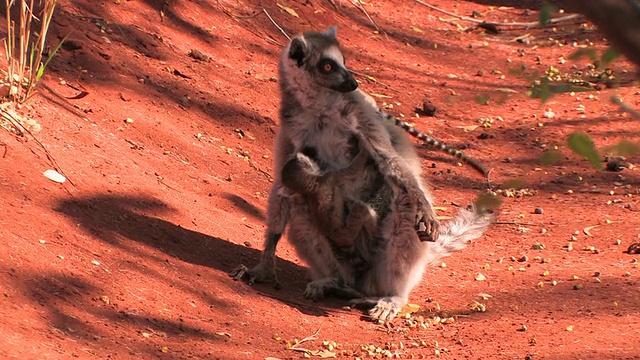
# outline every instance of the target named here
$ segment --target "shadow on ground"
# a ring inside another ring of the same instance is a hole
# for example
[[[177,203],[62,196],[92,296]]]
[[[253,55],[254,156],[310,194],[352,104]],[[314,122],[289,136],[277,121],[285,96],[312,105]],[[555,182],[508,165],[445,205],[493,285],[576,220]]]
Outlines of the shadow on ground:
[[[175,211],[159,200],[146,196],[108,195],[100,195],[76,199],[62,200],[55,209],[76,221],[84,231],[105,242],[133,253],[134,256],[145,257],[150,256],[138,252],[127,244],[126,240],[131,240],[151,246],[184,262],[204,266],[227,273],[241,263],[252,267],[258,263],[261,254],[260,250],[234,244],[226,240],[187,229],[160,218]],[[326,315],[326,310],[309,304],[297,303],[293,300],[299,290],[300,294],[306,283],[306,269],[289,261],[278,259],[278,273],[281,278],[288,278],[287,287],[290,292],[279,292],[270,284],[256,285],[256,290],[262,295],[273,298],[296,308],[301,312],[313,315]],[[236,196],[227,193],[227,199],[236,204],[241,211],[247,212],[259,219],[265,218],[259,209],[247,208],[248,204]],[[220,300],[211,298],[206,300],[211,303]],[[149,257],[147,261],[157,261],[156,257]],[[192,288],[183,290],[193,292]]]

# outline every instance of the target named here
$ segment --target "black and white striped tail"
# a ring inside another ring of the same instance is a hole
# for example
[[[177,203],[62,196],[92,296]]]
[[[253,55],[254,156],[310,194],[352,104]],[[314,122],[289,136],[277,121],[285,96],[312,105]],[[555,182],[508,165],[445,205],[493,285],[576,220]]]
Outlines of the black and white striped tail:
[[[484,175],[485,177],[488,172],[484,166],[476,160],[468,156],[461,151],[450,147],[442,142],[424,133],[419,131],[414,127],[406,122],[401,120],[390,114],[385,114],[386,119],[394,124],[402,128],[411,135],[419,139],[424,142],[424,144],[431,148],[444,152],[467,163]]]

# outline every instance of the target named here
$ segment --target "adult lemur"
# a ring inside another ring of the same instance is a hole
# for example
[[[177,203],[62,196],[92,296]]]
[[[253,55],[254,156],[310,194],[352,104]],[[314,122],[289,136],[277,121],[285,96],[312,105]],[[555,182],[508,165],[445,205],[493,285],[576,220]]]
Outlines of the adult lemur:
[[[242,265],[229,273],[235,280],[247,276],[250,283],[272,281],[279,285],[275,272],[275,254],[277,243],[289,224],[288,239],[302,259],[309,265],[313,280],[305,289],[305,298],[316,299],[333,292],[352,297],[363,297],[359,301],[372,304],[370,314],[376,319],[391,320],[407,302],[409,293],[420,280],[426,265],[466,245],[468,241],[480,236],[490,223],[490,219],[474,211],[462,211],[440,230],[430,203],[428,190],[422,183],[420,161],[405,132],[389,123],[368,96],[357,89],[357,83],[346,68],[334,27],[322,33],[308,32],[294,37],[283,52],[279,65],[281,96],[280,118],[281,124],[275,143],[275,180],[269,196],[265,247],[259,264],[251,270]],[[326,173],[342,171],[349,166],[360,151],[366,151],[368,159],[362,168],[361,176],[335,182],[342,194],[348,194],[352,199],[369,205],[376,214],[376,225],[372,228],[363,225],[353,243],[361,245],[354,251],[341,251],[319,226],[306,195],[298,193],[284,185],[283,172],[291,161],[295,161],[311,149],[315,160]],[[434,242],[421,242],[416,230],[418,223],[426,226],[422,236]]]

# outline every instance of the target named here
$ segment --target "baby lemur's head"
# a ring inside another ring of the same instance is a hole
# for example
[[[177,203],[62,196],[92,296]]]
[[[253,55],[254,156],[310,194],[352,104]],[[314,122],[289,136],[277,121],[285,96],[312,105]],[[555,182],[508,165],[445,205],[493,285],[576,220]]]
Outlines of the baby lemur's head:
[[[320,87],[343,93],[354,91],[359,86],[345,66],[344,56],[336,37],[336,28],[332,27],[324,32],[305,32],[292,39],[283,52],[279,65],[281,87],[291,90],[305,92]]]

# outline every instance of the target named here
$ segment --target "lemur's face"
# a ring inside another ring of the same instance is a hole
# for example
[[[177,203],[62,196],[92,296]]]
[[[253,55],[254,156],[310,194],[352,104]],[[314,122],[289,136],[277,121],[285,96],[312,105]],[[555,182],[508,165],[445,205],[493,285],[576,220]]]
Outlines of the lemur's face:
[[[345,59],[335,36],[335,30],[331,27],[327,32],[321,33],[308,32],[299,37],[293,39],[290,45],[288,54],[288,58],[294,62],[298,69],[305,71],[309,77],[316,85],[336,91],[344,93],[354,91],[359,85],[345,66]]]

